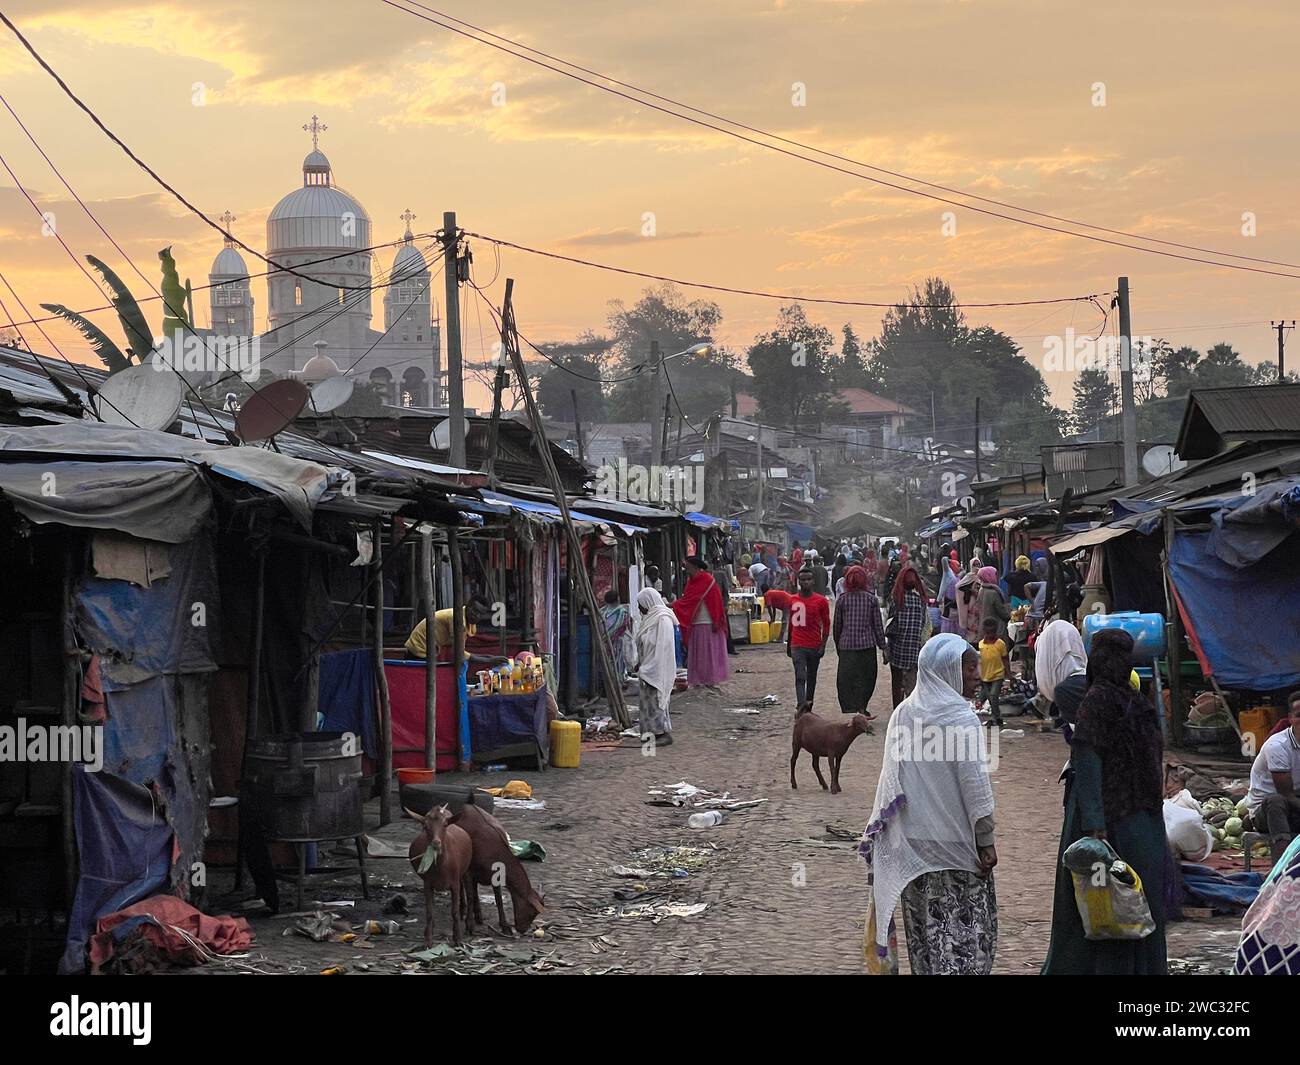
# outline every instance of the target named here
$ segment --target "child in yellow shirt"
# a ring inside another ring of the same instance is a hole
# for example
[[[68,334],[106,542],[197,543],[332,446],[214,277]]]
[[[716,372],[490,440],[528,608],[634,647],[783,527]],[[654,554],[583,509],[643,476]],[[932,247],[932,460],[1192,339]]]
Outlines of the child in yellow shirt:
[[[1000,693],[1004,680],[1010,676],[1011,670],[1008,645],[998,635],[998,625],[996,617],[984,618],[982,625],[982,639],[978,646],[980,657],[980,676],[981,680],[979,698],[981,706],[985,699],[989,699],[991,715],[987,725],[1001,728],[1004,724],[1000,709]]]

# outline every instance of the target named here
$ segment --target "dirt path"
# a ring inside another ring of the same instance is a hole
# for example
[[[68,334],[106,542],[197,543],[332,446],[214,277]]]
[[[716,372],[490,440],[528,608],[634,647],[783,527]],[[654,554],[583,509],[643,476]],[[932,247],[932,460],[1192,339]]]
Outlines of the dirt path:
[[[844,761],[839,796],[820,789],[806,754],[800,758],[798,791],[789,788],[790,725],[794,707],[792,670],[780,647],[742,648],[722,695],[698,691],[673,698],[674,744],[646,757],[638,746],[584,752],[581,769],[481,774],[445,779],[497,785],[512,777],[527,780],[547,805],[542,811],[503,810],[498,814],[512,836],[542,842],[548,858],[527,868],[546,895],[545,936],[525,944],[562,962],[558,972],[736,973],[860,973],[865,876],[853,839],[827,838],[827,826],[857,838],[871,810],[889,705],[888,676],[885,670],[869,707],[879,718],[876,735],[859,737]],[[1034,973],[1047,950],[1061,795],[1057,779],[1067,751],[1059,735],[1031,733],[1003,742],[994,784],[997,807],[999,941],[995,972]],[[400,887],[415,909],[402,936],[373,939],[368,950],[280,935],[286,920],[258,919],[258,949],[267,968],[301,967],[314,972],[337,960],[353,971],[394,972],[402,963],[396,952],[419,940],[421,904],[414,876],[404,859],[375,862],[378,882],[393,885],[357,913],[370,916]],[[661,895],[647,901],[707,905],[700,915],[654,920],[610,915],[611,907],[635,906],[645,899],[616,900],[614,890],[634,891],[637,881],[614,876],[613,866],[644,866],[647,846],[710,847],[701,865],[682,878],[642,882]],[[647,806],[650,789],[682,781],[766,804],[728,814],[722,826],[697,832],[686,827],[687,810]],[[1169,932],[1170,956],[1215,969],[1230,965],[1239,921],[1223,919],[1177,923]],[[833,647],[820,668],[817,710],[836,715]],[[356,876],[320,882],[310,899],[351,898],[356,892]],[[405,846],[415,829],[411,822],[389,825],[375,834]],[[770,693],[781,701],[754,714],[729,713]],[[445,901],[436,912],[439,936],[447,935]],[[475,942],[509,946],[485,932]]]

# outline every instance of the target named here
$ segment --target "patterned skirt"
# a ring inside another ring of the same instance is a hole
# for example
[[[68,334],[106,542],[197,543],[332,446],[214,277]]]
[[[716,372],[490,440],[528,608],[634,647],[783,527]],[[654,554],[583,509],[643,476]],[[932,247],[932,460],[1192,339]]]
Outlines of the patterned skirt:
[[[946,870],[927,873],[910,882],[902,893],[901,906],[911,973],[918,975],[988,975],[991,971],[996,950],[997,932],[997,908],[993,876],[983,879],[968,871]]]

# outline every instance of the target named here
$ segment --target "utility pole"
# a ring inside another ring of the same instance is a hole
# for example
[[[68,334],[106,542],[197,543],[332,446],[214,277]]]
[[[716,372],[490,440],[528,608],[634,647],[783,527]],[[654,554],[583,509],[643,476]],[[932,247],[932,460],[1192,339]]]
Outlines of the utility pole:
[[[1270,322],[1270,326],[1277,330],[1277,340],[1278,356],[1277,360],[1278,372],[1278,384],[1285,383],[1284,357],[1285,337],[1285,331],[1294,329],[1296,325],[1296,320],[1284,321]]]
[[[1136,484],[1138,480],[1136,411],[1134,401],[1129,286],[1129,278],[1121,276],[1118,280],[1118,291],[1116,299],[1119,313],[1120,345],[1121,421],[1124,469],[1124,485],[1129,486]]]
[[[656,417],[661,406],[665,406],[666,400],[663,395],[663,363],[658,340],[651,340],[650,365],[652,369],[652,400],[650,408],[652,418]],[[651,422],[651,458],[652,476],[656,476],[655,472],[663,463],[663,453],[664,445],[657,426]],[[662,436],[666,437],[666,430]]]
[[[980,398],[978,395],[975,400],[975,445],[974,449],[975,463],[975,481],[982,480],[980,459],[981,447],[980,420]]]
[[[571,392],[575,433],[579,461],[585,465],[585,451],[579,413],[578,396],[577,398],[576,387]]]
[[[934,391],[931,390],[930,395],[930,399],[932,426],[932,438],[937,438],[937,424],[935,414],[935,406]]]
[[[450,431],[449,464],[463,469],[466,464],[464,390],[460,319],[458,266],[457,261],[458,233],[455,211],[444,212],[442,239],[443,245],[447,335],[447,370]]]
[[[755,512],[755,522],[760,540],[763,534],[762,528],[764,519],[763,506],[764,477],[763,470],[763,448],[761,436],[762,430],[762,424],[756,423],[756,427],[757,463],[756,474],[757,482]]]
[[[506,384],[507,373],[506,368],[507,360],[506,349],[509,339],[503,320],[501,335],[501,355],[498,360],[495,373],[493,392],[493,406],[489,429],[485,469],[490,487],[495,488],[497,483],[494,475],[495,461],[499,444],[499,427],[503,394]],[[513,279],[507,279],[505,297],[506,304],[511,300]]]

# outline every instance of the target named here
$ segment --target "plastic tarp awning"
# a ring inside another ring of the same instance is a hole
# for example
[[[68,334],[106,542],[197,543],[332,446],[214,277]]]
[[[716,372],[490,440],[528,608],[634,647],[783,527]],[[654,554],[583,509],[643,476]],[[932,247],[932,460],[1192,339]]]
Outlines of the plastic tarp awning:
[[[515,511],[535,515],[551,521],[559,521],[563,519],[559,507],[552,503],[523,499],[484,490],[480,492],[485,502],[505,504]],[[596,516],[571,508],[569,512],[574,521],[597,525],[612,525],[629,534],[648,532],[646,528],[616,521],[608,518]]]
[[[729,528],[729,523],[726,519],[701,512],[688,512],[683,515],[688,522],[700,528],[709,529],[724,529]]]
[[[142,539],[179,544],[193,537],[211,511],[210,491],[199,470],[188,464],[164,460],[101,462],[62,460],[52,454],[40,462],[0,462],[0,493],[28,520],[38,524],[53,523],[82,528],[119,531]]]
[[[1300,643],[1293,638],[1300,627],[1300,551],[1282,544],[1256,564],[1242,567],[1231,566],[1216,554],[1212,543],[1214,532],[1176,532],[1170,555],[1170,575],[1179,594],[1180,603],[1216,679],[1224,687],[1266,691],[1300,684]]]
[[[260,448],[222,446],[162,432],[88,422],[69,422],[56,425],[0,427],[0,458],[38,455],[46,467],[74,460],[127,460],[186,463],[204,466],[224,476],[246,482],[280,499],[300,524],[310,529],[313,508],[330,486],[330,473],[327,467]],[[106,525],[144,538],[178,542],[186,537],[172,537]],[[105,476],[113,476],[109,463],[101,462]]]

